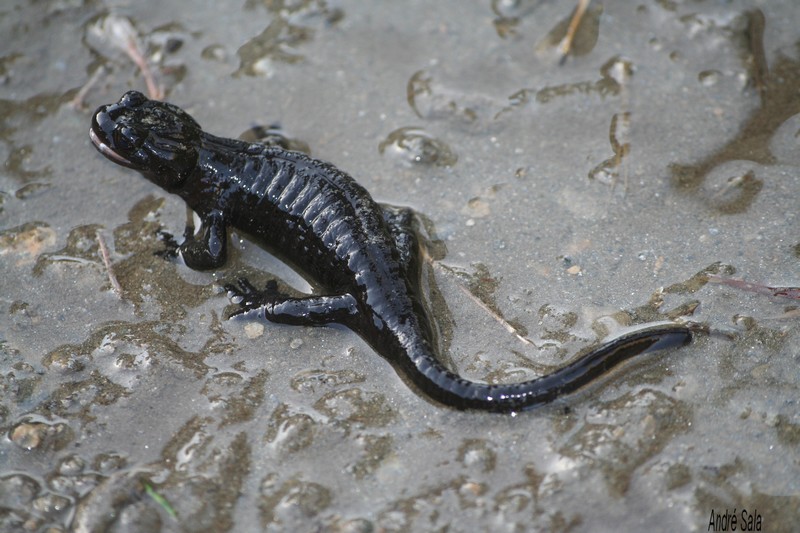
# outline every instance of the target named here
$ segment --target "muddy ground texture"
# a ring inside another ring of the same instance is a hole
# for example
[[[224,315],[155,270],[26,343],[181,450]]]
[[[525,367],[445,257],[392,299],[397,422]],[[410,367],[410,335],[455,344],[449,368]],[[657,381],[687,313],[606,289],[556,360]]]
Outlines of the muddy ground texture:
[[[502,531],[705,530],[735,516],[738,527],[789,532],[800,520],[800,225],[800,15],[794,1],[656,1],[592,2],[577,25],[570,26],[574,3],[542,1],[358,2],[354,1],[126,2],[9,0],[0,7],[0,332],[0,531]],[[549,371],[623,327],[665,319],[691,322],[698,331],[691,346],[633,360],[586,389],[537,410],[509,415],[458,411],[427,401],[356,335],[341,328],[298,328],[227,318],[231,308],[222,285],[243,276],[307,292],[308,281],[235,232],[231,257],[220,271],[200,273],[160,257],[163,232],[181,236],[187,217],[181,201],[95,153],[87,135],[92,110],[131,89],[162,97],[190,111],[205,129],[218,135],[280,138],[349,172],[381,202],[414,207],[430,239],[424,270],[447,364],[469,379],[499,383],[525,380]]]

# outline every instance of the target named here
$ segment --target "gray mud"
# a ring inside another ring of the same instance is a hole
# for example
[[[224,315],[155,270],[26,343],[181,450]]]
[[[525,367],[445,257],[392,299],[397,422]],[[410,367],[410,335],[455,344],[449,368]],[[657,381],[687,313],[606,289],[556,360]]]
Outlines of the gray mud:
[[[185,531],[707,531],[714,516],[765,531],[790,531],[800,521],[800,219],[800,14],[794,1],[672,1],[591,3],[564,62],[558,49],[575,2],[519,1],[358,2],[354,1],[127,2],[7,0],[0,9],[0,364],[0,531],[158,532]],[[549,370],[623,326],[668,318],[691,320],[703,330],[687,348],[638,358],[580,393],[517,416],[455,411],[422,398],[357,336],[341,328],[296,328],[225,319],[226,297],[219,284],[243,273],[260,282],[275,277],[303,291],[304,281],[252,243],[236,237],[233,257],[220,272],[198,273],[157,257],[160,230],[180,236],[187,216],[182,202],[97,154],[87,138],[91,110],[147,83],[107,23],[130,24],[165,98],[186,109],[211,133],[234,137],[256,125],[272,126],[351,174],[381,202],[411,206],[426,217],[439,244],[427,265],[448,364],[470,379],[513,383]]]

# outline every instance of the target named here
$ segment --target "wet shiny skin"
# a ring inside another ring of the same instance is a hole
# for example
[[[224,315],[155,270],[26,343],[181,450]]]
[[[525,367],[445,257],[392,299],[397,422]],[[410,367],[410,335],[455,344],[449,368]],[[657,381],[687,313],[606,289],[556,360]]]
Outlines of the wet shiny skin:
[[[671,323],[658,323],[624,335],[594,349],[551,374],[525,382],[506,385],[490,385],[469,381],[447,370],[436,356],[431,328],[419,295],[418,245],[410,210],[381,206],[349,176],[332,165],[296,152],[214,136],[204,132],[193,118],[174,105],[146,99],[140,92],[126,92],[118,103],[100,107],[93,115],[90,136],[98,151],[115,163],[137,170],[154,183],[183,198],[202,220],[201,230],[184,241],[178,249],[187,265],[196,269],[214,269],[225,263],[228,226],[245,232],[317,283],[321,294],[296,299],[280,294],[273,282],[260,292],[244,280],[228,288],[241,302],[241,312],[254,311],[269,321],[300,325],[342,324],[354,330],[429,397],[455,407],[509,412],[545,403],[583,386],[622,361],[644,352],[685,344],[692,339],[687,327]]]

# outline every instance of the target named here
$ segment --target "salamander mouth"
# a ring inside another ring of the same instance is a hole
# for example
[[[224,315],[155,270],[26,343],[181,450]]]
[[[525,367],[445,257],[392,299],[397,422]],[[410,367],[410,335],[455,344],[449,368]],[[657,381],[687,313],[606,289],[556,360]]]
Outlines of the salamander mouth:
[[[89,133],[90,138],[97,150],[107,158],[117,163],[127,167],[133,168],[132,162],[117,153],[101,140],[92,128],[90,128]]]

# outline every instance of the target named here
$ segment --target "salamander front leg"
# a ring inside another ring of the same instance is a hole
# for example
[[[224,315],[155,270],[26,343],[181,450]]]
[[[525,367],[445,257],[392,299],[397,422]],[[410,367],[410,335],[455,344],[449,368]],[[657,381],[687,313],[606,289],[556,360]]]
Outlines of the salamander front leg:
[[[207,270],[221,267],[226,259],[227,243],[226,225],[221,212],[212,212],[202,218],[202,224],[199,232],[195,234],[188,227],[186,232],[185,239],[178,249],[186,265],[195,270]]]
[[[226,289],[234,299],[242,299],[238,303],[240,307],[231,317],[255,311],[268,321],[285,324],[296,325],[311,325],[316,326],[334,323],[348,324],[358,313],[357,301],[351,294],[296,297],[289,297],[278,292],[277,283],[273,280],[269,281],[263,292],[257,289],[245,279],[240,279],[237,285],[226,285]]]

